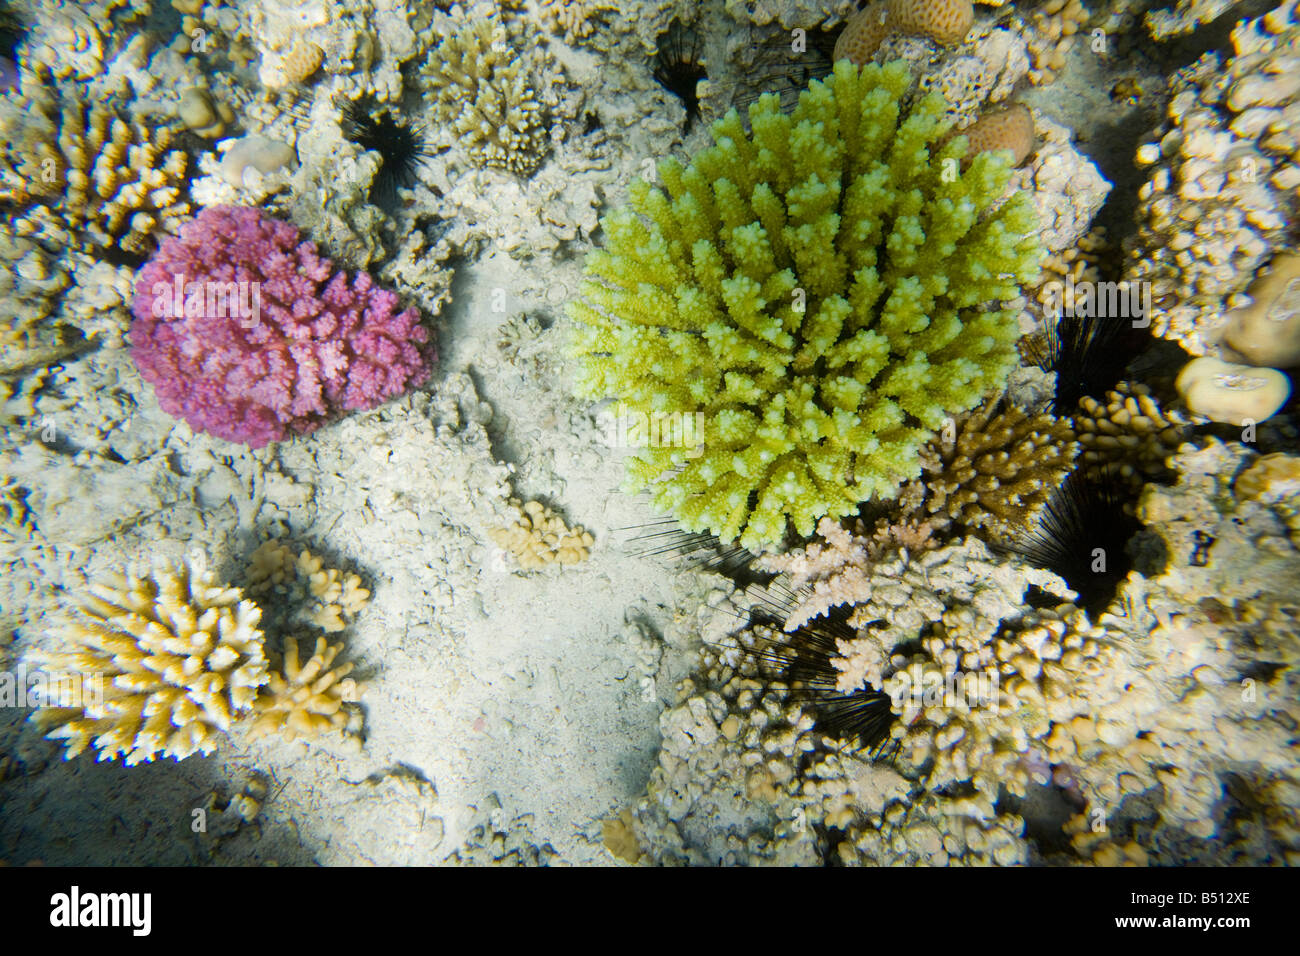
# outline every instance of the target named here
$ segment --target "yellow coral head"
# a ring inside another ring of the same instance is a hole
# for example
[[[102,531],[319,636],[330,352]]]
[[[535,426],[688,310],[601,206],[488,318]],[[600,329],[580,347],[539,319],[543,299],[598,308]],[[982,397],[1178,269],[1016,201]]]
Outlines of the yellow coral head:
[[[750,107],[750,133],[734,110],[712,127],[713,142],[684,167],[669,158],[658,165],[663,188],[635,182],[628,205],[604,218],[607,246],[588,255],[583,297],[568,310],[578,325],[576,351],[585,361],[576,386],[580,395],[617,398],[647,420],[700,415],[703,443],[645,441],[628,461],[631,485],[652,487],[655,504],[674,513],[687,531],[709,531],[755,550],[779,544],[789,528],[808,536],[819,517],[846,515],[871,496],[892,497],[900,483],[919,474],[918,448],[945,420],[999,389],[1017,362],[1015,313],[1000,306],[1036,275],[1041,254],[1032,207],[1023,193],[1003,200],[1010,174],[1005,155],[981,154],[963,168],[965,141],[945,143],[944,103],[933,94],[906,111],[900,102],[910,83],[905,63],[857,67],[844,59],[825,81],[814,82],[788,117],[770,93]]]

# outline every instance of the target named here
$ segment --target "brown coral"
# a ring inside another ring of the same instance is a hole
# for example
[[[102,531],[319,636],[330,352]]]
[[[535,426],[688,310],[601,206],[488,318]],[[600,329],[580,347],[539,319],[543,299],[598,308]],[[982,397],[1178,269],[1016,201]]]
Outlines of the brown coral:
[[[962,42],[974,23],[974,10],[972,0],[887,0],[889,15],[894,28],[900,32],[928,37],[943,46],[952,46]]]
[[[1021,165],[1036,148],[1036,137],[1033,116],[1029,109],[1019,103],[995,109],[985,113],[969,126],[951,135],[965,136],[968,142],[967,162],[979,153],[1009,149],[1012,155],[1012,167]]]
[[[1122,381],[1100,401],[1089,396],[1082,397],[1073,419],[1076,436],[1082,449],[1080,463],[1094,475],[1105,469],[1138,490],[1146,481],[1167,479],[1171,474],[1165,462],[1191,434],[1192,426],[1184,416],[1175,411],[1164,411],[1146,385]]]
[[[1054,491],[1072,470],[1078,448],[1068,423],[1046,413],[1032,416],[1013,406],[995,412],[992,405],[964,419],[953,441],[944,441],[942,435],[928,445],[923,455],[924,476],[904,491],[904,498],[922,502],[916,510],[942,525],[950,522],[972,529],[985,529],[997,536],[1011,534],[1031,524]]]

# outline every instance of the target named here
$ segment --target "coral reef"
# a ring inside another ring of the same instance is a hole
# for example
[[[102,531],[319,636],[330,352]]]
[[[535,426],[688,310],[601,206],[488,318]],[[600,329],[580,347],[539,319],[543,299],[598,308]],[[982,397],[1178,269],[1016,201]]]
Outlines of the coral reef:
[[[632,189],[632,205],[605,218],[609,247],[589,255],[584,300],[570,305],[585,366],[577,384],[580,395],[615,396],[641,416],[703,413],[703,447],[650,447],[630,458],[629,482],[652,487],[655,504],[674,513],[688,531],[708,530],[752,549],[779,543],[788,525],[807,535],[820,516],[846,514],[872,495],[890,496],[919,470],[918,446],[950,415],[970,408],[999,386],[1015,362],[1015,314],[997,306],[1035,277],[1040,256],[1027,197],[1017,192],[999,206],[1008,173],[1004,157],[981,153],[961,175],[942,175],[947,163],[963,156],[960,140],[927,154],[943,133],[942,102],[933,94],[902,116],[898,101],[910,81],[903,63],[859,69],[842,60],[829,80],[813,83],[790,118],[780,114],[776,96],[766,96],[750,108],[751,138],[734,112],[713,126],[715,145],[698,152],[687,168],[668,160],[658,166],[667,193],[640,180]]]
[[[258,608],[237,589],[219,586],[213,573],[188,564],[158,568],[146,575],[113,573],[96,580],[79,600],[80,618],[68,627],[60,649],[30,654],[50,682],[51,698],[31,718],[50,731],[48,737],[64,740],[68,759],[93,746],[100,760],[122,758],[127,765],[151,761],[159,755],[182,759],[195,753],[211,753],[236,720],[248,713],[268,675]]]
[[[530,501],[522,504],[514,498],[507,505],[516,514],[513,523],[507,527],[490,529],[489,537],[525,570],[536,570],[552,564],[563,566],[575,564],[587,559],[594,541],[593,536],[579,525],[569,528],[562,519],[539,501]]]
[[[368,601],[370,594],[357,574],[323,566],[323,560],[304,548],[297,553],[288,545],[274,539],[262,543],[250,556],[247,571],[248,593],[258,598],[268,615],[267,624],[278,623],[282,629],[307,623],[328,633],[337,633],[345,628],[348,621],[356,616]],[[284,621],[271,621],[278,612],[284,615]],[[273,594],[276,600],[273,606],[266,599]]]
[[[1174,76],[1166,121],[1137,152],[1138,163],[1151,168],[1149,178],[1140,191],[1139,230],[1128,248],[1127,280],[1151,282],[1154,300],[1170,304],[1155,311],[1152,327],[1155,334],[1175,340],[1194,355],[1215,355],[1228,312],[1248,304],[1242,295],[1257,269],[1288,245],[1287,223],[1295,220],[1300,179],[1294,124],[1281,119],[1296,112],[1300,89],[1295,83],[1291,52],[1300,38],[1296,0],[1288,0],[1260,19],[1240,22],[1232,33],[1233,54],[1225,61],[1210,53]]]
[[[187,421],[195,429],[255,448],[312,430],[343,411],[372,408],[425,381],[437,354],[415,308],[397,312],[397,295],[377,287],[365,271],[350,277],[316,252],[291,224],[269,218],[253,208],[216,207],[206,209],[161,248],[139,273],[130,336],[132,357],[144,378],[153,385],[162,409]]]
[[[550,147],[543,107],[533,91],[539,49],[530,36],[512,36],[500,18],[493,16],[471,18],[465,16],[456,21],[457,29],[432,50],[420,73],[433,98],[434,115],[445,127],[441,134],[450,144],[458,144],[477,164],[504,168],[524,176],[535,172]]]

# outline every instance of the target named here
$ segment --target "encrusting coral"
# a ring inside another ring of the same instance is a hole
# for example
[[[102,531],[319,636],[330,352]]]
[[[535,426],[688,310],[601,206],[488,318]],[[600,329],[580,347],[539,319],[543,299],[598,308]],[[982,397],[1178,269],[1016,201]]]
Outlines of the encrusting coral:
[[[247,571],[249,593],[260,598],[265,609],[268,604],[266,597],[275,596],[275,606],[268,614],[282,608],[285,626],[305,623],[319,628],[327,633],[338,633],[364,607],[370,595],[357,574],[323,566],[323,561],[305,548],[297,553],[286,544],[273,539],[265,542],[250,555]]]
[[[58,693],[31,718],[50,730],[49,737],[64,740],[68,759],[93,746],[100,760],[123,758],[127,766],[150,761],[159,755],[182,759],[195,753],[211,753],[236,720],[248,713],[268,676],[258,607],[237,589],[219,586],[213,573],[188,564],[159,567],[146,575],[111,573],[89,586],[88,593],[80,598],[80,618],[67,629],[64,647],[31,654]]]
[[[539,52],[517,52],[512,46],[524,51],[534,51],[531,37],[512,37],[498,16],[460,18],[457,30],[431,51],[421,73],[433,97],[433,111],[446,130],[445,139],[459,144],[480,165],[501,167],[522,175],[532,174],[542,162],[550,146],[542,107],[533,90],[532,64]]]
[[[806,536],[820,517],[848,514],[873,495],[893,497],[901,483],[919,474],[919,448],[944,422],[999,389],[1016,362],[1014,315],[1001,305],[1036,277],[1041,255],[1029,200],[1019,191],[1003,201],[1010,172],[1003,155],[982,153],[959,172],[967,143],[960,136],[941,147],[943,102],[932,94],[904,113],[899,101],[910,82],[905,64],[858,67],[840,60],[832,76],[803,93],[792,116],[782,115],[777,97],[768,94],[750,107],[751,138],[734,110],[713,126],[714,145],[698,152],[686,168],[670,159],[658,166],[666,192],[639,180],[631,188],[631,205],[606,216],[607,248],[588,255],[585,300],[571,303],[570,314],[578,325],[577,351],[585,360],[576,390],[589,397],[616,396],[631,412],[651,418],[703,413],[703,447],[645,447],[629,459],[629,484],[651,487],[654,504],[673,513],[687,531],[709,531],[754,550],[780,543],[789,526]]]
[[[373,408],[426,380],[437,352],[416,308],[399,311],[397,294],[376,286],[369,273],[340,271],[289,223],[273,219],[254,207],[208,207],[163,246],[138,273],[130,334],[131,355],[143,378],[153,385],[161,408],[199,430],[255,448],[311,431],[345,411]]]
[[[300,663],[297,638],[286,637],[282,666],[272,670],[267,683],[253,703],[255,715],[246,732],[250,741],[278,732],[287,742],[300,738],[313,738],[325,733],[347,729],[349,714],[344,705],[358,702],[362,692],[355,680],[347,676],[354,666],[351,662],[334,667],[334,660],[343,648],[342,643],[329,644],[324,636],[317,638],[313,655],[306,663]]]
[[[491,529],[489,534],[493,541],[516,561],[524,570],[536,570],[554,563],[563,566],[579,563],[588,557],[595,538],[579,525],[569,528],[562,518],[538,501],[530,501],[522,504],[511,498],[509,508],[516,514],[511,526]]]

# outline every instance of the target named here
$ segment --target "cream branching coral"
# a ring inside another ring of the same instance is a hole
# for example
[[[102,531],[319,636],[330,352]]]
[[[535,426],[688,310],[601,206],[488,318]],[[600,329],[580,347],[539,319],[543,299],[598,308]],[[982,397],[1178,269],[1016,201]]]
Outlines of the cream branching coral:
[[[272,668],[267,683],[253,703],[255,715],[247,731],[248,739],[254,740],[277,732],[286,740],[317,737],[327,732],[346,730],[350,714],[344,705],[359,702],[362,691],[354,679],[347,676],[355,666],[350,662],[333,667],[334,661],[343,648],[342,643],[329,644],[324,636],[317,638],[313,655],[306,663],[300,663],[297,638],[287,637],[281,668]]]
[[[493,529],[488,532],[494,542],[517,561],[524,570],[535,570],[554,564],[564,566],[578,563],[586,559],[594,542],[593,536],[579,525],[569,528],[563,519],[540,502],[530,501],[521,505],[519,501],[511,499],[508,505],[515,515],[513,523],[507,527]]]
[[[330,634],[344,629],[366,604],[370,595],[357,574],[323,566],[323,560],[304,548],[296,553],[288,544],[274,539],[265,542],[250,556],[247,574],[249,593],[263,598],[269,613],[284,616],[286,624],[308,623]],[[276,595],[275,607],[270,607],[263,597]]]
[[[214,573],[186,563],[176,566],[160,565],[145,576],[113,572],[92,584],[79,602],[80,614],[64,633],[58,649],[34,651],[32,657],[53,685],[71,691],[37,711],[32,719],[51,730],[48,737],[64,740],[69,759],[93,745],[100,760],[122,758],[127,765],[150,761],[159,755],[182,759],[195,753],[211,753],[236,721],[250,711],[260,688],[268,681],[259,608],[236,589],[217,585]]]
[[[23,93],[7,92],[0,96],[0,125],[7,142],[0,156],[0,197],[17,209],[12,221],[15,235],[46,238],[87,251],[117,248],[139,255],[152,250],[159,235],[174,231],[191,210],[183,192],[188,160],[183,150],[172,148],[173,132],[168,126],[149,126],[131,116],[124,104],[130,92],[125,83],[90,102],[57,91],[47,76],[27,75],[22,84]]]
[[[433,108],[449,142],[457,142],[478,164],[504,168],[523,175],[531,174],[545,157],[549,145],[543,106],[534,91],[533,63],[540,56],[530,36],[513,38],[497,16],[460,19],[457,29],[432,50],[421,72],[433,97]]]

